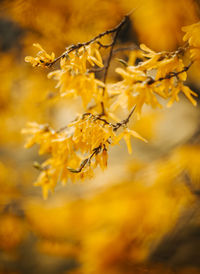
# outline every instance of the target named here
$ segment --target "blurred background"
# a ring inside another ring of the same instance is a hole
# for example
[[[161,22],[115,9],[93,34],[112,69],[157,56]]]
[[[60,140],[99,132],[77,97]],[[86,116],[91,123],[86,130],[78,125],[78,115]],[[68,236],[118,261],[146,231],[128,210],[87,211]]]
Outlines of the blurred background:
[[[41,162],[45,158],[37,156],[37,146],[25,151],[24,147],[25,139],[21,132],[28,120],[40,123],[48,123],[57,129],[75,118],[77,112],[81,112],[80,101],[68,101],[57,96],[54,81],[46,79],[49,70],[35,69],[24,62],[24,56],[36,54],[31,44],[38,42],[49,52],[55,52],[57,57],[71,44],[87,41],[97,34],[115,26],[129,11],[133,10],[128,25],[120,35],[118,45],[138,45],[142,42],[155,51],[173,50],[183,44],[181,27],[198,22],[200,18],[200,2],[196,0],[139,0],[76,0],[72,1],[60,0],[14,0],[10,1],[0,0],[0,6],[0,144],[0,273],[27,273],[36,274],[72,273],[76,274],[125,273],[200,273],[200,261],[199,257],[200,241],[200,154],[199,105],[195,108],[183,98],[172,107],[155,110],[145,108],[141,120],[133,118],[130,125],[149,141],[148,145],[133,140],[133,154],[129,156],[124,143],[112,148],[109,155],[108,168],[104,172],[97,170],[94,178],[84,182],[68,183],[64,186],[58,185],[54,193],[44,202],[40,189],[33,184],[39,172],[33,168],[33,161]],[[187,83],[191,88],[200,95],[200,64],[195,64],[191,67]],[[116,58],[127,58],[128,51],[116,55],[113,59],[109,75],[110,80],[115,79],[114,69],[118,64]]]

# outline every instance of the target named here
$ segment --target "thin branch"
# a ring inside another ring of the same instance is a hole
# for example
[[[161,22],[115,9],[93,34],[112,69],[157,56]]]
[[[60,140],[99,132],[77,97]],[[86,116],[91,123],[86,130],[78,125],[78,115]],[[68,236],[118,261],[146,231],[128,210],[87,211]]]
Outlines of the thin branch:
[[[103,79],[103,82],[106,83],[108,72],[108,71],[112,57],[113,53],[114,45],[115,45],[120,31],[123,26],[127,21],[128,20],[128,16],[125,16],[118,26],[115,28],[115,32],[111,45],[109,54],[105,67]],[[105,103],[101,102],[102,111],[101,115],[104,116],[105,114],[105,109],[104,104]],[[105,87],[103,87],[102,97],[103,96],[104,98],[105,92]]]
[[[50,165],[46,166],[43,166],[36,161],[33,163],[33,166],[34,168],[39,170],[40,171],[47,171],[50,167]]]
[[[68,128],[68,126],[65,126],[56,131],[56,133],[60,133]]]
[[[92,154],[87,158],[82,161],[80,167],[77,169],[73,169],[69,167],[67,167],[68,170],[73,173],[80,173],[87,164],[91,165],[90,164],[92,159],[95,155],[99,154],[102,148],[102,144],[101,143],[98,147],[94,148]]]
[[[98,72],[100,72],[104,70],[106,68],[104,67],[98,67],[96,68],[91,68],[87,70],[87,73]]]
[[[198,197],[200,196],[200,189],[195,188],[195,187],[192,183],[190,178],[186,172],[184,172],[183,175],[182,175],[185,180],[185,183],[188,188],[192,194]]]
[[[104,124],[111,126],[113,126],[113,124],[108,122],[106,119],[101,118],[101,115],[95,115],[91,113],[85,113],[82,115],[82,119],[83,119],[87,116],[90,116],[88,117],[93,118],[94,121],[98,120],[104,122]]]
[[[104,76],[103,81],[105,84],[107,77],[108,71],[110,64],[111,59],[113,54],[113,49],[118,37],[120,31],[123,25],[127,22],[128,18],[128,16],[125,16],[121,22],[117,27],[115,31],[115,36],[114,34],[113,40],[111,44],[111,47],[108,58],[105,68]],[[103,94],[104,96],[104,93]]]
[[[190,66],[191,67],[193,63],[193,60],[189,65],[184,67],[183,70],[176,72],[171,72],[167,74],[167,75],[156,80],[151,77],[149,77],[149,79],[146,83],[149,85],[151,85],[157,82],[164,81],[162,80],[170,79],[174,77],[178,77],[178,75],[189,70]]]
[[[114,125],[113,126],[113,130],[116,131],[120,128],[120,127],[125,126],[127,125],[131,117],[135,110],[136,106],[135,104],[134,106],[126,119],[121,121],[122,122],[117,123]]]
[[[45,64],[50,67],[62,58],[66,57],[69,53],[75,50],[77,50],[81,48],[82,47],[88,46],[88,45],[105,36],[114,33],[118,33],[121,28],[126,22],[128,18],[128,15],[126,15],[120,23],[115,27],[109,30],[103,32],[99,34],[90,40],[86,42],[82,43],[77,43],[79,44],[72,45],[66,48],[66,52],[65,52],[59,56],[53,61],[49,63]],[[111,45],[112,46],[113,42]]]
[[[100,47],[98,48],[108,48],[112,46],[113,44],[113,42],[110,44],[105,45],[103,44],[99,41],[97,41],[97,43]]]

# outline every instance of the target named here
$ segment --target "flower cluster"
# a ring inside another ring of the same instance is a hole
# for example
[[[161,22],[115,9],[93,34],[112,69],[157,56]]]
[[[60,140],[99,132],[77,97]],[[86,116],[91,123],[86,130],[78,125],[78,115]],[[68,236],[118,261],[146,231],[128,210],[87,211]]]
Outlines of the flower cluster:
[[[68,53],[70,50],[67,50],[66,54],[60,61],[60,69],[52,72],[48,74],[48,78],[52,78],[58,81],[56,86],[59,90],[61,96],[73,96],[75,97],[80,96],[82,99],[84,107],[86,108],[89,102],[93,99],[98,102],[99,98],[100,88],[104,88],[104,83],[95,78],[94,72],[90,72],[90,67],[96,66],[102,68],[104,65],[100,53],[98,49],[98,43],[93,43],[89,45]]]
[[[35,144],[40,144],[40,154],[50,154],[51,156],[43,164],[34,163],[35,168],[39,169],[41,172],[35,185],[42,186],[44,199],[46,198],[49,190],[53,191],[58,182],[66,183],[68,179],[75,180],[93,176],[93,169],[99,165],[104,170],[107,166],[107,152],[110,145],[118,144],[122,137],[125,141],[130,154],[132,151],[130,140],[131,136],[145,141],[138,133],[133,130],[128,129],[123,123],[112,124],[101,118],[101,117],[86,113],[70,124],[66,128],[56,131],[52,129],[49,125],[40,125],[36,123],[29,123],[27,128],[22,131],[22,133],[30,135],[26,145],[27,149]],[[117,128],[124,127],[121,133],[117,134]]]
[[[25,61],[31,63],[33,67],[37,67],[38,66],[43,67],[47,67],[53,62],[55,58],[55,54],[52,52],[50,56],[45,50],[44,50],[40,44],[37,43],[32,45],[34,46],[40,50],[37,54],[36,57],[28,56],[25,57]]]
[[[183,60],[184,52],[188,49],[188,44],[171,52],[164,51],[156,53],[143,44],[137,49],[131,52],[129,61],[120,61],[125,67],[116,68],[116,72],[122,77],[123,80],[107,83],[107,79],[108,71],[113,54],[113,50],[118,33],[127,20],[126,16],[117,27],[104,32],[87,42],[69,46],[63,54],[55,59],[54,54],[48,55],[38,44],[34,45],[41,49],[36,58],[30,57],[26,57],[26,61],[31,63],[35,66],[51,66],[60,60],[60,68],[48,74],[48,77],[55,79],[61,96],[66,96],[81,97],[86,112],[62,130],[55,131],[47,125],[41,126],[35,123],[30,124],[28,129],[23,131],[33,136],[28,140],[27,148],[35,143],[40,144],[40,153],[44,154],[48,153],[52,156],[41,165],[35,165],[41,172],[36,184],[43,187],[45,198],[49,190],[53,190],[58,181],[65,183],[69,178],[75,180],[93,176],[93,168],[99,165],[103,170],[107,165],[107,153],[109,146],[118,144],[121,139],[125,140],[129,153],[132,153],[131,141],[131,137],[135,137],[145,141],[138,133],[128,128],[127,125],[131,116],[135,112],[140,117],[143,106],[148,105],[153,108],[162,107],[160,103],[160,97],[168,101],[167,106],[171,106],[174,101],[179,101],[179,94],[182,92],[189,100],[195,106],[197,101],[192,97],[198,95],[185,85],[187,77],[187,72],[194,61],[189,60],[186,66]],[[182,29],[187,32],[183,39],[188,41],[190,47],[200,47],[198,35],[199,29],[199,23]],[[113,113],[119,107],[124,110],[132,110],[127,118],[121,122]],[[110,44],[106,45],[101,42],[101,38],[109,34],[115,34]],[[101,48],[108,49],[109,51],[107,60],[103,62],[100,51]],[[103,71],[102,78],[97,78],[96,71]],[[115,120],[115,125],[107,119]],[[140,60],[139,64],[136,59]]]
[[[194,106],[196,102],[192,96],[197,96],[197,94],[184,85],[187,75],[186,71],[190,68],[189,67],[185,67],[183,61],[180,56],[181,49],[174,52],[161,52],[157,53],[142,44],[140,48],[144,51],[143,56],[147,59],[136,66],[128,66],[124,69],[117,67],[116,72],[122,76],[123,80],[110,86],[110,94],[118,94],[118,97],[111,107],[114,110],[123,104],[130,109],[136,104],[136,111],[140,116],[143,104],[149,105],[154,108],[157,107],[161,107],[158,98],[159,97],[170,100],[166,106],[171,106],[173,102],[179,100],[178,93],[183,92],[187,98],[191,101]],[[116,93],[116,86],[119,91]]]

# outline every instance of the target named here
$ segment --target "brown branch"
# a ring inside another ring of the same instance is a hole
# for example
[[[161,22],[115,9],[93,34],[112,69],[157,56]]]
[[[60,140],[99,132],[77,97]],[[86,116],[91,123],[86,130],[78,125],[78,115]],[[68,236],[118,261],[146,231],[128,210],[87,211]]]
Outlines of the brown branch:
[[[82,119],[86,118],[84,117],[86,116],[90,116],[91,119],[92,117],[94,121],[98,120],[104,122],[104,124],[106,124],[110,126],[113,126],[113,124],[108,122],[106,119],[101,118],[101,115],[95,115],[91,113],[85,113],[82,115]]]
[[[200,197],[200,189],[196,188],[192,183],[190,178],[186,171],[182,173],[182,175],[185,180],[185,184],[188,188],[192,194],[198,197]]]
[[[82,161],[80,167],[77,169],[73,169],[69,167],[67,167],[68,170],[73,173],[80,173],[87,164],[91,165],[90,164],[92,159],[95,155],[99,154],[102,148],[102,144],[101,143],[98,147],[94,148],[92,154],[87,158]]]
[[[70,46],[66,48],[66,52],[65,52],[56,58],[55,59],[55,60],[51,62],[46,64],[46,65],[50,67],[62,58],[66,57],[69,53],[75,50],[77,50],[81,48],[82,47],[88,46],[88,45],[105,36],[114,33],[118,33],[121,28],[126,22],[128,18],[128,15],[126,15],[120,23],[115,27],[109,30],[103,32],[99,34],[90,40],[86,42],[80,43],[73,45]],[[113,43],[111,43],[111,48],[113,45]],[[103,46],[102,43],[101,45]],[[108,44],[107,46],[109,46]]]
[[[122,122],[117,123],[114,125],[113,126],[113,130],[116,131],[120,128],[120,127],[125,126],[127,125],[132,115],[133,114],[136,107],[136,105],[134,105],[134,106],[126,119],[121,121]]]
[[[108,48],[112,46],[113,44],[113,42],[110,44],[105,45],[103,44],[99,41],[97,41],[97,43],[99,46],[99,48]]]
[[[184,55],[185,51],[189,48],[189,44],[187,41],[185,44],[181,46],[176,50],[174,51],[174,55],[178,56],[179,55]]]
[[[110,63],[112,58],[114,46],[115,45],[120,31],[123,26],[127,21],[128,19],[128,15],[123,18],[123,19],[115,29],[115,33],[110,47],[110,51],[109,54],[105,67],[103,79],[103,82],[106,83],[108,72],[109,66],[110,68]],[[105,103],[101,102],[102,111],[101,116],[104,116],[105,114],[105,109],[104,104]],[[103,96],[104,98],[105,92],[105,87],[103,87],[102,97]]]
[[[103,71],[105,67],[99,67],[101,68],[96,67],[98,68],[91,68],[87,70],[87,73],[98,72],[99,72]]]
[[[110,64],[113,53],[113,49],[115,44],[117,40],[117,38],[122,27],[127,21],[128,20],[128,16],[125,16],[118,26],[117,27],[115,31],[115,36],[114,34],[113,40],[111,44],[111,46],[108,58],[105,68],[104,76],[103,81],[105,84],[107,77],[108,71]]]
[[[156,80],[151,77],[149,77],[149,79],[146,83],[149,85],[151,85],[157,82],[159,82],[165,80],[170,79],[174,77],[178,77],[178,75],[189,70],[190,66],[191,67],[193,63],[193,61],[187,66],[185,66],[183,70],[176,72],[172,72],[168,73],[165,77],[160,77],[160,78]]]

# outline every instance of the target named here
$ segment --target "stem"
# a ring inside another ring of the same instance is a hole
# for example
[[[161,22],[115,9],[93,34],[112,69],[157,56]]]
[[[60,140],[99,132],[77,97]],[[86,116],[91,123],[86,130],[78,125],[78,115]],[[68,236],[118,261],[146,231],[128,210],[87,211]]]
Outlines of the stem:
[[[115,27],[115,31],[113,32],[115,32],[112,43],[110,45],[110,50],[106,65],[105,66],[104,74],[103,78],[103,82],[106,83],[108,73],[108,69],[109,69],[113,53],[114,45],[115,45],[120,31],[123,26],[127,21],[128,20],[128,16],[125,16],[121,22],[120,22],[118,26]],[[101,102],[102,111],[101,116],[105,115],[105,109],[104,104],[105,103]],[[105,86],[103,89],[102,95],[104,98],[105,92]]]
[[[100,152],[102,148],[102,144],[101,143],[98,147],[94,148],[92,154],[87,158],[83,160],[79,168],[77,169],[73,169],[69,167],[67,167],[68,170],[73,173],[80,173],[87,164],[91,165],[90,164],[91,160],[95,154],[96,155],[100,153],[98,152]]]
[[[118,33],[121,28],[126,22],[128,18],[129,15],[126,15],[120,23],[115,27],[111,29],[101,33],[96,36],[90,40],[86,42],[82,43],[77,43],[79,44],[72,45],[68,47],[66,52],[65,52],[59,56],[53,61],[49,63],[45,64],[50,67],[62,58],[66,57],[69,53],[75,50],[80,49],[80,48],[88,45],[103,37],[104,36],[114,33]],[[105,47],[113,46],[113,43],[110,44],[112,45],[106,45]],[[103,45],[101,44],[101,46],[105,46]]]
[[[164,81],[162,80],[170,79],[174,77],[176,77],[180,74],[189,70],[190,66],[191,67],[193,63],[193,60],[189,65],[184,67],[183,70],[176,72],[172,72],[168,73],[165,77],[160,77],[159,79],[155,80],[151,77],[149,77],[149,80],[147,82],[148,85],[151,85],[157,82]]]
[[[126,126],[128,123],[131,117],[135,110],[136,106],[135,104],[134,106],[126,119],[121,121],[122,122],[117,123],[114,125],[113,126],[113,130],[116,131],[122,126]]]

